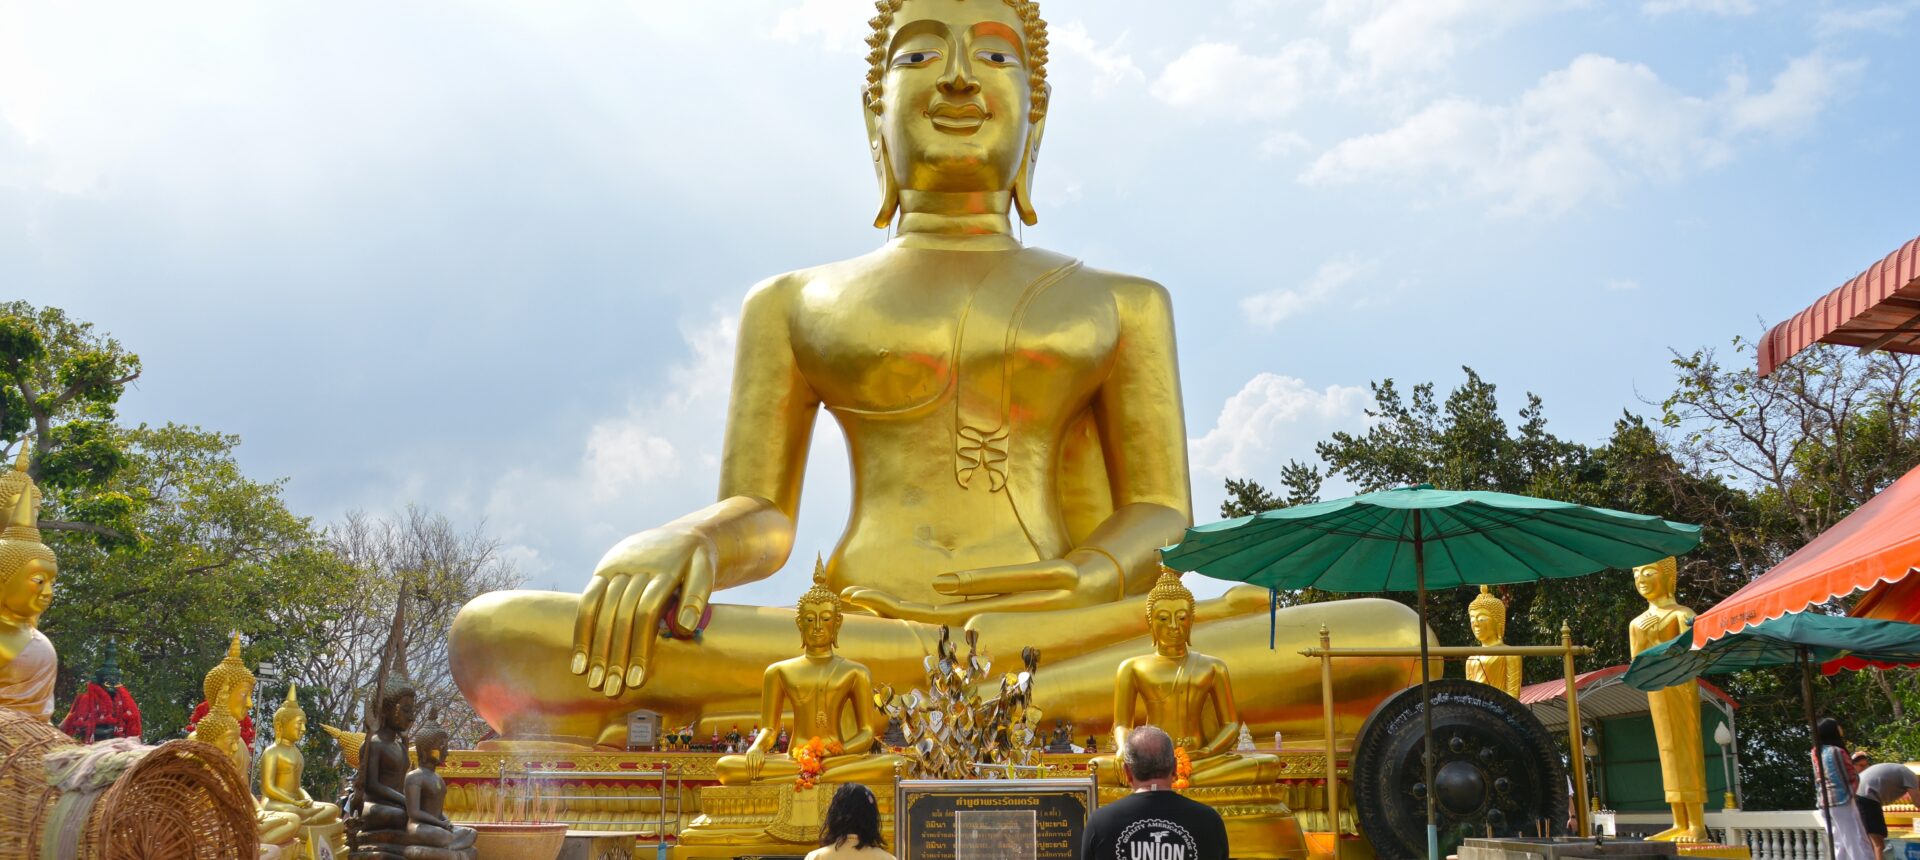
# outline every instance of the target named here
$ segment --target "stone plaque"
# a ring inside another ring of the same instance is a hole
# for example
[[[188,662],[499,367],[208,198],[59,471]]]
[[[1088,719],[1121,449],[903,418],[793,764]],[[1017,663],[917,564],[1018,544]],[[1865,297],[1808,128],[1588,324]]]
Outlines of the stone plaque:
[[[1092,780],[1062,779],[1026,779],[1022,780],[911,780],[898,783],[895,811],[895,855],[902,860],[1078,860],[1086,823],[1098,800]]]

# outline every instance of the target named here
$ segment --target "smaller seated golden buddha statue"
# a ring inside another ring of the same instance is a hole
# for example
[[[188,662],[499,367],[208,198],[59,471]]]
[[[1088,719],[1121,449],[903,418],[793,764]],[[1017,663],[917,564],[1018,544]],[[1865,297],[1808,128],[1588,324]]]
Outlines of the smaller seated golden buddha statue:
[[[803,644],[803,655],[768,665],[763,675],[761,727],[743,753],[720,757],[715,772],[722,786],[791,782],[800,775],[800,766],[790,754],[773,754],[780,725],[790,703],[792,714],[792,746],[796,748],[817,737],[840,750],[822,758],[821,782],[889,782],[901,757],[873,750],[887,721],[874,704],[872,675],[867,666],[835,653],[843,617],[841,597],[826,587],[824,565],[817,559],[813,586],[799,598],[795,619]]]
[[[263,807],[270,811],[293,814],[301,820],[303,827],[326,829],[326,840],[334,845],[337,853],[342,853],[345,847],[340,828],[335,826],[341,821],[342,810],[334,804],[314,800],[302,786],[305,762],[303,754],[298,745],[306,734],[306,716],[297,699],[297,688],[291,684],[286,697],[273,716],[274,742],[262,754],[260,760],[260,789]]]
[[[0,706],[49,722],[54,709],[54,696],[58,667],[57,652],[49,639],[37,629],[38,620],[51,604],[57,572],[55,555],[41,540],[37,522],[41,493],[28,475],[29,449],[24,443],[12,470],[0,474],[0,516],[5,518],[0,534]]]
[[[1467,679],[1491,686],[1517,698],[1523,686],[1522,658],[1515,656],[1486,656],[1476,655],[1468,658],[1465,664],[1465,672]],[[1504,637],[1506,625],[1506,605],[1500,598],[1492,594],[1487,586],[1481,585],[1479,594],[1469,605],[1468,609],[1471,632],[1482,646],[1505,646]]]
[[[243,782],[249,769],[250,760],[247,749],[241,738],[240,725],[226,708],[211,707],[189,735],[190,739],[211,745],[228,755],[233,762]],[[293,813],[276,811],[264,808],[256,797],[256,819],[259,831],[258,839],[262,845],[291,846],[301,838],[302,819]],[[209,698],[210,703],[224,701],[231,685],[227,679],[220,679],[213,691],[219,698]]]
[[[1241,728],[1226,662],[1189,649],[1195,597],[1182,583],[1177,572],[1164,568],[1148,596],[1146,615],[1155,652],[1123,660],[1116,675],[1114,707],[1116,733],[1123,733],[1137,725],[1138,704],[1144,700],[1146,723],[1164,729],[1189,759],[1191,772],[1187,782],[1193,787],[1236,785],[1271,785],[1280,773],[1280,762],[1274,755],[1236,752]],[[1103,785],[1126,785],[1118,757],[1104,756],[1093,762]]]

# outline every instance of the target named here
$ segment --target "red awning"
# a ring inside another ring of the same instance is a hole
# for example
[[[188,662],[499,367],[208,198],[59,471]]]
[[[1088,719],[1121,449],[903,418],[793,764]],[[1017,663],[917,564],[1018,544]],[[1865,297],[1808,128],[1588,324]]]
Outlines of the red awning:
[[[1920,238],[1916,238],[1786,321],[1774,326],[1760,341],[1758,352],[1758,373],[1764,377],[1794,355],[1817,342],[1920,354]]]
[[[1785,560],[1697,618],[1694,625],[1695,647],[1746,627],[1884,583],[1900,581],[1920,563],[1920,468],[1914,469]]]
[[[1565,678],[1560,678],[1524,686],[1518,698],[1519,702],[1530,706],[1565,698]],[[1576,692],[1582,696],[1596,686],[1613,686],[1629,667],[1627,663],[1575,675]],[[1701,688],[1709,694],[1719,699],[1731,708],[1739,708],[1738,704],[1723,689],[1700,677]],[[1623,690],[1638,694],[1638,690],[1620,685]],[[1644,693],[1640,695],[1644,705]]]

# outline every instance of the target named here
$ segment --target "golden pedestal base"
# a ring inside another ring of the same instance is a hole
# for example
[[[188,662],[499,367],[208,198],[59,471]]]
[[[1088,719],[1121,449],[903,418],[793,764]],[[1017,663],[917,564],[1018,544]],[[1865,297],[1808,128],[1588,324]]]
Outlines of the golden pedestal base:
[[[828,804],[838,785],[824,783],[808,789],[796,790],[792,783],[746,786],[706,786],[699,790],[701,813],[681,834],[673,855],[677,858],[712,858],[767,854],[803,854],[817,847]],[[893,786],[889,785],[870,785],[878,802],[883,834],[892,839]]]
[[[1265,785],[1209,787],[1184,789],[1181,794],[1211,807],[1221,815],[1226,827],[1231,856],[1240,860],[1306,860],[1309,853],[1302,830],[1292,811],[1285,802],[1287,788],[1277,783]],[[1100,792],[1101,804],[1114,802],[1128,795],[1132,790],[1125,788],[1101,787]]]

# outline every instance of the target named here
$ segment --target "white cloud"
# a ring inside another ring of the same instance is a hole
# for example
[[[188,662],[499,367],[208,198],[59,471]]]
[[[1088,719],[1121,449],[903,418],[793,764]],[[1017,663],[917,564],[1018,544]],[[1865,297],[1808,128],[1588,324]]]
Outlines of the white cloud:
[[[1510,104],[1497,105],[1456,98],[1437,100],[1389,130],[1345,140],[1321,155],[1300,176],[1308,184],[1335,184],[1390,177],[1439,176],[1444,191],[1460,191],[1494,200],[1496,213],[1563,212],[1591,200],[1611,200],[1635,181],[1672,179],[1726,161],[1742,133],[1788,131],[1816,117],[1860,68],[1858,63],[1837,63],[1812,54],[1792,61],[1765,92],[1747,93],[1744,76],[1730,77],[1726,91],[1713,99],[1687,95],[1665,84],[1648,66],[1589,54],[1546,76]]]
[[[1729,79],[1729,118],[1733,129],[1782,132],[1800,129],[1820,113],[1865,67],[1864,61],[1835,62],[1815,53],[1795,59],[1774,77],[1768,91],[1747,94],[1747,81],[1743,73]]]
[[[1150,88],[1151,95],[1170,106],[1202,114],[1246,118],[1275,118],[1292,112],[1332,74],[1333,62],[1330,50],[1318,41],[1309,39],[1292,42],[1272,54],[1250,54],[1234,43],[1204,41],[1189,48],[1166,66]]]
[[[829,52],[865,56],[867,52],[865,40],[871,31],[867,22],[872,16],[872,5],[856,0],[800,0],[796,6],[780,11],[771,32],[774,39],[785,42],[816,45]]]
[[[1625,278],[1612,278],[1603,282],[1603,288],[1608,291],[1619,292],[1636,291],[1640,289],[1640,285],[1636,280]]]
[[[1657,17],[1675,13],[1685,13],[1708,14],[1726,17],[1750,15],[1759,10],[1754,0],[1647,0],[1642,5],[1643,13]]]
[[[1250,322],[1259,327],[1271,329],[1283,322],[1327,301],[1374,268],[1373,262],[1354,259],[1342,259],[1324,262],[1307,283],[1296,289],[1274,289],[1246,297],[1240,303],[1240,308]]]
[[[1285,158],[1310,149],[1311,143],[1303,134],[1291,131],[1280,131],[1269,135],[1261,142],[1260,153],[1268,158]]]
[[[1290,459],[1314,460],[1312,445],[1335,430],[1354,430],[1364,426],[1364,411],[1371,398],[1366,387],[1331,385],[1317,391],[1299,378],[1262,371],[1225,402],[1214,427],[1190,445],[1194,470],[1216,477],[1248,477],[1264,474]]]
[[[1324,23],[1348,28],[1348,53],[1371,78],[1444,70],[1458,54],[1495,36],[1522,20],[1567,3],[1547,0],[1323,0],[1315,16]]]
[[[1049,39],[1053,58],[1051,62],[1067,61],[1084,63],[1092,69],[1092,92],[1097,96],[1104,95],[1116,85],[1129,81],[1145,82],[1145,76],[1125,47],[1128,34],[1124,32],[1110,43],[1102,45],[1095,40],[1081,21],[1074,20],[1050,28]]]
[[[1898,32],[1898,27],[1905,19],[1909,12],[1920,6],[1915,0],[1906,2],[1881,4],[1869,6],[1845,5],[1822,10],[1815,18],[1815,32],[1825,38],[1856,32],[1877,31],[1881,33]]]

